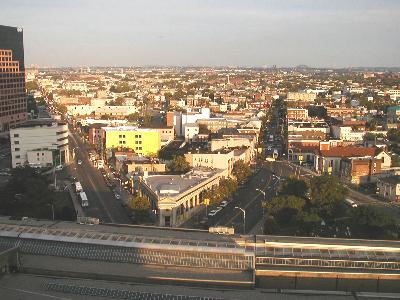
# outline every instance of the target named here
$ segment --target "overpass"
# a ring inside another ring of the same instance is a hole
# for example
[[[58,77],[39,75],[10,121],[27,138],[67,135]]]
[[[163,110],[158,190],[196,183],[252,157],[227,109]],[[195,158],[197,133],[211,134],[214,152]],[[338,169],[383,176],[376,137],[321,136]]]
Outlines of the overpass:
[[[69,222],[35,221],[36,220],[14,221],[0,217],[0,249],[18,248],[20,260],[16,266],[20,272],[77,277],[129,281],[177,283],[191,285],[250,287],[305,289],[400,292],[400,242],[340,239],[264,236],[232,236],[214,235],[204,231],[167,229],[152,227],[108,225],[81,225]]]

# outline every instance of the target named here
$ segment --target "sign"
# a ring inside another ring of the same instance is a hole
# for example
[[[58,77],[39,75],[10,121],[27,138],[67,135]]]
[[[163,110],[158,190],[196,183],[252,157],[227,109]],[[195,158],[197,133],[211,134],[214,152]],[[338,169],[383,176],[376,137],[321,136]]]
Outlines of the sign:
[[[206,206],[210,205],[210,199],[206,198],[204,199],[204,203]]]

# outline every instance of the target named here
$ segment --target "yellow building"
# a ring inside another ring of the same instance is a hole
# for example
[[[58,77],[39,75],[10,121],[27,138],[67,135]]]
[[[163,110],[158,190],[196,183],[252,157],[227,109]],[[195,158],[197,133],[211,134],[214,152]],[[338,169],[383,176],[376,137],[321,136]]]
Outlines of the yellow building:
[[[118,127],[102,127],[103,146],[105,149],[120,148],[128,148],[134,150],[137,154],[145,156],[153,156],[157,154],[161,147],[160,134],[157,130],[153,129],[141,128],[130,126],[122,126]]]

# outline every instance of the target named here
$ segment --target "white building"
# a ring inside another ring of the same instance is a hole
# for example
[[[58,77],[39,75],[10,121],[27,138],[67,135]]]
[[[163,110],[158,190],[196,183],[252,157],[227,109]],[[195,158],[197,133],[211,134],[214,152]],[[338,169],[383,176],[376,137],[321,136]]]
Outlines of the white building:
[[[210,109],[208,108],[201,108],[200,111],[195,111],[190,109],[186,112],[177,111],[173,112],[171,117],[173,118],[173,124],[167,124],[170,126],[174,125],[175,131],[177,136],[183,136],[184,134],[185,125],[188,124],[196,123],[197,120],[202,119],[209,119],[210,117]]]
[[[196,153],[192,152],[185,154],[185,158],[192,167],[205,167],[213,169],[218,169],[223,170],[223,176],[228,177],[232,174],[233,167],[234,161],[234,150],[222,150],[214,152],[205,151],[200,151]]]
[[[185,141],[188,142],[192,141],[199,133],[199,125],[195,123],[186,123],[184,127],[184,133]]]
[[[348,126],[332,126],[332,134],[334,138],[339,139],[345,141],[351,141],[353,142],[362,141],[366,132],[364,131],[353,131],[352,127]]]
[[[68,135],[68,125],[63,122],[56,121],[52,119],[40,119],[28,121],[16,128],[10,130],[11,154],[13,168],[20,166],[29,165],[35,167],[43,167],[63,164],[69,162]]]
[[[177,227],[191,217],[194,213],[198,212],[198,208],[204,201],[204,192],[219,184],[221,176],[220,170],[215,170],[204,168],[196,168],[184,175],[160,175],[144,176],[140,178],[139,185],[139,191],[140,195],[147,198],[151,205],[152,211],[157,212],[158,226],[173,227]]]

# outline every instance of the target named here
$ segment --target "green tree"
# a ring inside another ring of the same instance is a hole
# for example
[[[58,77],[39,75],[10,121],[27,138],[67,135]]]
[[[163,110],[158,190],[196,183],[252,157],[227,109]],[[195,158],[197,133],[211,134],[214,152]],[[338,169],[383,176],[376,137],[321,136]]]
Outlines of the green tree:
[[[265,220],[264,227],[264,234],[271,235],[278,234],[279,232],[280,227],[276,221],[274,217],[271,216]]]
[[[361,206],[355,209],[351,209],[351,216],[352,224],[351,228],[353,233],[353,237],[360,238],[373,238],[386,239],[394,237],[394,232],[396,228],[395,221],[392,216],[379,210],[375,207],[366,205],[368,206]]]
[[[292,177],[287,180],[280,186],[279,193],[281,195],[291,195],[302,198],[305,198],[308,190],[308,187],[305,181],[300,179],[297,179],[293,177]]]
[[[29,81],[28,83],[27,81],[25,86],[28,92],[33,90],[37,90],[39,89],[39,85],[38,85],[37,81]]]
[[[244,162],[243,160],[239,160],[234,163],[232,173],[236,178],[239,183],[241,183],[245,181],[251,174],[251,170],[249,165],[245,163]]]
[[[174,173],[185,173],[189,171],[190,170],[190,166],[185,157],[180,155],[175,155],[168,166],[170,171]]]
[[[320,216],[330,218],[334,217],[333,213],[338,203],[343,202],[347,193],[347,189],[340,182],[337,177],[331,176],[315,176],[310,180],[311,197],[310,201],[320,212]]]
[[[151,206],[148,199],[146,197],[140,196],[135,196],[131,201],[131,208],[135,213],[136,220],[140,222],[145,220],[149,217],[150,213]]]
[[[301,198],[291,195],[284,195],[286,196],[282,196],[274,197],[272,200],[264,202],[263,205],[272,215],[276,215],[281,209],[285,208],[289,208],[294,209],[298,211],[302,211],[306,203],[305,199]]]

